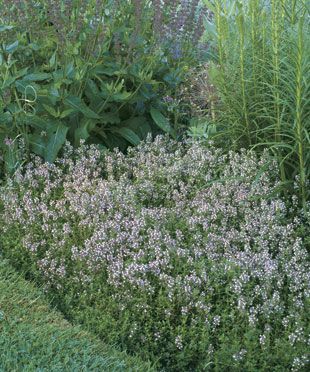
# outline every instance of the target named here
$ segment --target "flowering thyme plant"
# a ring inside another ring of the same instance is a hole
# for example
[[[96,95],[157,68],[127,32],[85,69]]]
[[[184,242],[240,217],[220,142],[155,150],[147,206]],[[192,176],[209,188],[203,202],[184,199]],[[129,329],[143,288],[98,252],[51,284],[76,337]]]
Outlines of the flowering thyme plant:
[[[177,143],[158,136],[153,143],[150,139],[125,155],[118,151],[102,153],[97,147],[84,145],[75,151],[67,144],[65,156],[54,164],[44,163],[37,157],[17,173],[1,191],[0,198],[3,205],[0,240],[3,254],[43,283],[47,291],[69,318],[82,322],[99,334],[106,341],[120,344],[128,350],[157,361],[169,371],[202,370],[267,370],[302,370],[307,364],[307,308],[309,293],[309,271],[305,243],[298,233],[299,219],[288,220],[286,205],[277,195],[277,169],[266,153],[261,159],[250,152],[224,154],[221,150],[194,142]],[[305,231],[309,228],[310,216],[303,216]]]

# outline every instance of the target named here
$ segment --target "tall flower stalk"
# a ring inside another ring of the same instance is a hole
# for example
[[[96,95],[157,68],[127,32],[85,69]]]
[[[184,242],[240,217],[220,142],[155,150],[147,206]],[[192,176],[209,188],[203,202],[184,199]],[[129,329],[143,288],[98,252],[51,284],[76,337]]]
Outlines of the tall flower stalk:
[[[309,104],[310,94],[310,61],[309,57],[310,29],[308,14],[309,10],[305,1],[287,0],[276,0],[266,1],[250,0],[228,1],[218,0],[214,2],[204,1],[214,14],[216,33],[212,37],[215,42],[217,55],[216,61],[219,66],[213,80],[220,97],[220,102],[217,107],[218,133],[219,138],[224,138],[223,142],[234,148],[247,146],[260,150],[268,147],[277,159],[284,192],[292,191],[296,184],[299,189],[300,203],[305,206],[310,197],[309,185],[310,173],[310,159],[309,155],[310,145],[310,108]]]

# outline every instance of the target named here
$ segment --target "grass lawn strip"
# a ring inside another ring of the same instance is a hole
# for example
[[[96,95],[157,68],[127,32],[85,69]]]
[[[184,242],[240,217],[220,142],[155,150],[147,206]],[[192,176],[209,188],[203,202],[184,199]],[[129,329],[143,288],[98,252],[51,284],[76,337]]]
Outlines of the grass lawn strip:
[[[26,281],[12,269],[8,262],[0,259],[0,371],[80,371],[150,371],[155,370],[150,365],[104,345],[94,337],[77,326],[73,326],[58,313],[50,308],[42,293],[33,284]]]

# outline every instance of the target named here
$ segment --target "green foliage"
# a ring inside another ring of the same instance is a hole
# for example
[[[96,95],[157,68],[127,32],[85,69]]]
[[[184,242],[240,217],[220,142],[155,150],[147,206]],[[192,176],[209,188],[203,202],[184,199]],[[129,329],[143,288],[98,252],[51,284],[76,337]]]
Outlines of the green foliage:
[[[0,371],[33,371],[38,370],[59,371],[96,371],[100,370],[111,371],[151,371],[155,370],[147,363],[143,363],[139,359],[129,356],[103,344],[97,339],[77,326],[73,326],[58,313],[50,308],[42,292],[35,288],[31,283],[27,282],[11,268],[8,261],[0,259],[0,348],[1,352],[0,365]]]
[[[213,138],[216,133],[216,127],[215,123],[210,121],[205,118],[199,117],[195,118],[193,118],[190,122],[188,132],[187,131],[188,136],[194,139],[198,140],[209,141]]]
[[[296,201],[288,208],[278,194],[277,168],[266,152],[262,158],[249,151],[225,154],[222,150],[193,141],[181,143],[158,137],[154,142],[149,141],[129,150],[126,155],[118,151],[102,153],[96,146],[66,147],[64,156],[53,164],[45,163],[37,158],[14,175],[0,193],[2,208],[0,215],[0,246],[2,253],[14,266],[42,284],[55,305],[73,322],[78,322],[99,335],[105,342],[119,345],[125,350],[155,363],[159,370],[176,371],[266,371],[306,370],[309,327],[309,257],[310,214],[300,213]]]
[[[207,35],[214,41],[217,54],[212,77],[220,99],[217,109],[217,134],[223,138],[221,143],[230,148],[237,149],[245,146],[261,150],[267,147],[274,153],[280,165],[281,179],[287,190],[292,190],[296,181],[301,203],[305,206],[309,198],[310,160],[310,41],[309,6],[306,1],[284,0],[260,1],[256,0],[244,1],[229,1],[217,0],[213,2],[204,0],[214,13],[215,29],[207,23]]]
[[[108,148],[118,147],[124,150],[130,145],[136,145],[150,132],[156,133],[165,132],[176,136],[180,128],[171,129],[168,114],[162,101],[163,97],[168,94],[174,94],[193,58],[190,52],[185,53],[182,59],[174,60],[164,47],[155,42],[151,19],[153,14],[146,0],[138,10],[125,0],[116,4],[107,0],[94,7],[94,1],[78,1],[71,4],[71,8],[61,2],[51,10],[49,1],[33,3],[31,9],[24,4],[16,7],[4,0],[0,4],[1,43],[0,48],[0,146],[7,172],[16,168],[8,161],[7,146],[3,143],[6,138],[14,140],[18,136],[22,137],[25,143],[25,149],[43,157],[46,161],[53,162],[67,139],[77,147],[82,139],[90,143],[97,143]],[[15,20],[10,18],[10,12],[19,14],[21,19]],[[51,16],[58,13],[58,18]],[[82,6],[80,13],[76,11]]]

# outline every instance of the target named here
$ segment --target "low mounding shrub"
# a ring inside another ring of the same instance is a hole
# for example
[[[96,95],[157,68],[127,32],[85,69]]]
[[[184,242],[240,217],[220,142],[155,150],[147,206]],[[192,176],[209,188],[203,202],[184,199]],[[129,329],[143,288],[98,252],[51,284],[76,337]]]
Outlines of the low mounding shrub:
[[[225,153],[211,146],[206,147],[196,142],[178,143],[158,136],[153,143],[149,140],[124,154],[118,151],[102,153],[94,146],[83,146],[74,151],[68,144],[65,155],[54,164],[44,163],[38,158],[17,173],[1,191],[2,208],[0,241],[4,256],[17,266],[21,266],[33,277],[44,283],[47,291],[69,319],[83,323],[108,342],[117,343],[127,350],[148,358],[165,370],[174,371],[204,370],[265,371],[304,370],[307,363],[307,308],[309,292],[309,271],[306,246],[309,229],[309,215],[289,220],[290,212],[277,194],[277,169],[266,153],[259,159],[253,152]]]

